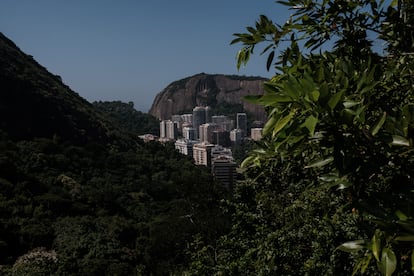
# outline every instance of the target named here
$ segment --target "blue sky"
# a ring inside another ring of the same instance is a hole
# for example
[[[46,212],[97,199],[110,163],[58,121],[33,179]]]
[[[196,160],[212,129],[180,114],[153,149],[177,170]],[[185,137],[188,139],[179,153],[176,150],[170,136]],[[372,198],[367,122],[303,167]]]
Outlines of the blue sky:
[[[32,56],[50,71],[61,76],[64,82],[88,101],[109,100],[134,101],[136,109],[147,112],[156,94],[172,82],[198,73],[229,74],[270,77],[273,73],[265,70],[265,58],[255,54],[248,66],[237,71],[235,59],[239,46],[230,44],[233,33],[244,32],[246,26],[254,25],[260,14],[265,14],[276,22],[282,23],[288,18],[289,12],[273,0],[211,0],[207,1],[191,0],[69,0],[2,0],[0,12],[0,31],[16,43],[23,51]]]

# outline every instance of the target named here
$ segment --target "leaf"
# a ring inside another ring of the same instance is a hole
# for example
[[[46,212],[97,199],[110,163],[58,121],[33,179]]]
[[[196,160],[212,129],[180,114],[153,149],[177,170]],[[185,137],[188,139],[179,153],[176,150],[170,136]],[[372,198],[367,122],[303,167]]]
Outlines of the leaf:
[[[271,66],[275,55],[275,51],[272,51],[269,55],[267,61],[267,63],[266,66],[268,72]]]
[[[403,236],[399,236],[395,237],[395,240],[399,241],[408,242],[413,242],[414,240],[414,235],[401,235]]]
[[[312,99],[314,102],[318,101],[320,94],[321,93],[317,90],[315,90],[310,93],[310,94],[312,98]]]
[[[310,136],[313,136],[314,134],[315,128],[319,120],[315,117],[313,115],[309,115],[311,116],[308,116],[304,123],[301,125],[307,128],[310,134]]]
[[[400,220],[404,221],[408,220],[408,216],[404,214],[401,210],[397,210],[395,213],[395,214],[399,219]]]
[[[264,127],[263,128],[263,135],[267,135],[273,128],[275,124],[277,119],[276,118],[275,116],[272,116],[266,123]]]
[[[250,103],[257,104],[261,103],[260,102],[260,99],[264,96],[260,95],[247,95],[243,97],[244,100]]]
[[[287,6],[292,6],[295,4],[293,4],[289,1],[276,1],[277,3]]]
[[[373,237],[372,238],[372,251],[375,258],[378,262],[380,261],[381,245],[381,231],[377,229],[375,232]]]
[[[392,136],[392,140],[391,144],[397,146],[410,146],[410,141],[405,138],[401,136],[395,135]]]
[[[290,121],[293,117],[295,113],[295,112],[293,109],[288,115],[280,119],[279,120],[274,127],[273,131],[273,135],[275,135],[281,131]]]
[[[354,268],[354,272],[353,270],[352,276],[357,275],[359,271],[361,276],[362,275],[363,275],[368,267],[370,263],[373,255],[368,253],[365,257],[365,258],[359,260],[359,261],[355,267]]]
[[[395,253],[389,248],[384,248],[382,252],[381,263],[383,271],[383,274],[386,276],[391,276],[395,270],[396,268],[397,262]]]
[[[342,91],[338,92],[331,97],[328,102],[328,106],[329,106],[331,110],[334,110],[337,105],[341,99],[343,95],[344,91],[343,89]]]
[[[275,77],[269,82],[265,82],[263,85],[264,90],[268,93],[279,93],[280,91],[280,87],[278,83],[279,79],[276,79]]]
[[[328,157],[328,158],[321,160],[315,161],[317,162],[312,163],[309,165],[305,166],[305,169],[318,167],[322,167],[332,162],[335,159],[332,157]]]
[[[245,66],[249,60],[250,58],[250,54],[253,50],[254,46],[246,46],[248,47],[244,47],[238,51],[236,58],[237,62],[237,69],[239,70],[242,64]]]
[[[365,242],[364,240],[355,240],[357,241],[352,241],[346,242],[337,247],[337,249],[342,251],[350,253],[358,251],[364,248]]]
[[[386,119],[386,112],[384,112],[382,116],[376,123],[374,126],[372,126],[370,131],[373,137],[374,136],[375,136],[381,128],[383,125]]]
[[[344,107],[348,109],[349,108],[353,107],[360,104],[360,102],[352,101],[344,101],[343,103]]]

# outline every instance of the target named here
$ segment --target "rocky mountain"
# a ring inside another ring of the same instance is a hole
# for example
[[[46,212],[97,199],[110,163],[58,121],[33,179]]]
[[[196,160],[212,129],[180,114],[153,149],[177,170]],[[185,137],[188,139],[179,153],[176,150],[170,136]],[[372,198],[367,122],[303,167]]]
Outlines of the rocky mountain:
[[[32,56],[25,54],[7,37],[0,32],[0,129],[7,133],[9,137],[15,140],[58,137],[63,140],[78,144],[83,144],[93,141],[108,142],[118,140],[120,134],[119,129],[94,108],[91,103],[85,100],[63,83],[60,77],[53,74],[34,60]]]
[[[253,115],[255,120],[264,120],[265,116],[265,112],[263,108],[246,102],[242,98],[247,95],[254,95],[263,94],[263,89],[262,84],[267,79],[259,77],[250,77],[227,75],[213,74],[215,75],[202,73],[190,77],[173,82],[157,95],[153,103],[149,113],[162,120],[168,119],[173,115],[191,111],[196,105],[201,105],[213,107],[213,112],[215,108],[223,105],[228,106],[233,106],[237,105],[242,107],[243,111],[247,112]]]

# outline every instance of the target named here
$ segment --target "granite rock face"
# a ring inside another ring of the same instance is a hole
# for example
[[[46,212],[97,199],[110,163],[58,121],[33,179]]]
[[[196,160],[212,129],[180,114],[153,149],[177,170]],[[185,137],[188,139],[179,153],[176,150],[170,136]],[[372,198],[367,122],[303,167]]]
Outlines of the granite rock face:
[[[243,97],[247,95],[259,95],[263,94],[263,83],[267,79],[259,77],[250,77],[214,74],[215,75],[202,73],[184,79],[173,82],[157,95],[153,103],[149,113],[161,120],[170,119],[171,115],[191,112],[195,106],[209,106],[213,108],[223,104],[232,105],[242,105],[245,112],[252,114],[256,120],[264,120],[266,115],[263,107],[251,104],[243,100]]]

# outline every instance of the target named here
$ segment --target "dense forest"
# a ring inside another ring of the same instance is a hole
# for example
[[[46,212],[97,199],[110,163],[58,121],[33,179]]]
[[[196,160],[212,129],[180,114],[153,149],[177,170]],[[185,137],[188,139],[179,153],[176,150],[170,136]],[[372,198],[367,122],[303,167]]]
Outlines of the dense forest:
[[[118,101],[96,101],[91,104],[100,111],[116,124],[124,129],[129,131],[137,135],[151,134],[159,136],[159,120],[153,116],[147,113],[135,110],[133,102],[125,103]]]
[[[278,25],[264,14],[243,33],[237,33],[232,43],[241,46],[237,56],[237,67],[244,66],[257,51],[267,56],[266,69],[275,71],[275,76],[264,84],[265,95],[247,96],[245,100],[265,107],[268,114],[261,141],[255,144],[241,166],[245,179],[236,184],[231,195],[213,182],[206,168],[194,166],[191,159],[177,153],[171,144],[144,143],[136,139],[136,135],[124,129],[126,115],[107,115],[71,91],[63,82],[21,51],[7,38],[0,36],[0,194],[0,274],[11,275],[414,275],[414,163],[413,146],[414,112],[414,27],[414,4],[408,1],[338,0],[333,1],[285,0],[278,3],[290,8],[292,13],[288,21]]]
[[[227,191],[214,183],[208,169],[194,166],[192,159],[178,153],[171,144],[145,143],[136,137],[141,131],[152,132],[157,124],[152,116],[135,111],[131,105],[118,102],[89,104],[63,84],[61,78],[50,73],[30,57],[20,51],[13,43],[1,34],[0,39],[0,127],[0,275],[161,275],[168,272],[181,274],[191,261],[190,250],[200,238],[213,242],[229,228],[228,220],[220,208],[220,201],[228,197]]]

